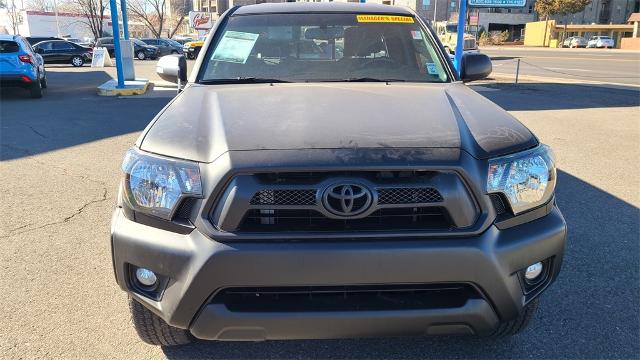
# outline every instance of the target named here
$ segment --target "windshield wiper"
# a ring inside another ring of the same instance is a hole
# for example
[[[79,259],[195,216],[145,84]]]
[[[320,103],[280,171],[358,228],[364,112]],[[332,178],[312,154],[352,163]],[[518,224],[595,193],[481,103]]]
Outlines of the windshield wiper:
[[[363,82],[387,82],[385,83],[392,82],[405,82],[405,80],[401,79],[386,79],[367,77],[352,77],[354,78],[336,79],[307,80],[307,82]]]
[[[290,81],[279,79],[264,78],[254,77],[236,77],[238,78],[215,79],[206,79],[198,81],[201,84],[242,84],[263,83],[289,83]]]

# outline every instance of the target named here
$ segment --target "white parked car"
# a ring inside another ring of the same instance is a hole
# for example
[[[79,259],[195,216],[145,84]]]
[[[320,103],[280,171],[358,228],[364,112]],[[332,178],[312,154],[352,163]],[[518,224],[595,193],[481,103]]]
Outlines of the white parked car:
[[[607,36],[592,36],[588,42],[587,47],[590,48],[613,48],[615,47],[615,43],[614,41],[611,37]]]

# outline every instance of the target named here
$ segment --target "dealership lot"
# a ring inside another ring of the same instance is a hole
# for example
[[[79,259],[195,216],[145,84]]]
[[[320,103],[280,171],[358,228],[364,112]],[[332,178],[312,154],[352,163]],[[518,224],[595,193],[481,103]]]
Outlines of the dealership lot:
[[[490,81],[472,87],[516,116],[556,151],[559,162],[558,202],[566,218],[570,230],[563,272],[558,280],[542,298],[541,309],[529,330],[515,338],[495,341],[464,337],[302,341],[251,343],[199,343],[181,348],[163,349],[142,344],[129,324],[126,297],[114,283],[109,246],[109,226],[122,156],[150,120],[175,95],[173,88],[161,86],[143,97],[107,98],[95,96],[95,86],[109,79],[114,70],[54,66],[49,68],[49,86],[42,100],[33,100],[18,91],[3,91],[0,106],[0,165],[2,210],[0,232],[3,249],[0,253],[0,357],[15,358],[55,357],[166,358],[411,358],[637,358],[640,351],[640,243],[639,239],[640,173],[636,165],[640,154],[640,93],[637,87],[606,86],[556,82],[528,82],[518,86]],[[138,75],[155,81],[154,62],[137,62]]]

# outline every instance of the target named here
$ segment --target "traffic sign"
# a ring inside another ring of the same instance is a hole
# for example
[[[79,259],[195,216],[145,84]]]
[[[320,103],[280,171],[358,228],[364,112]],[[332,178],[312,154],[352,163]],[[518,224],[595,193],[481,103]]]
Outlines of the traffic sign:
[[[480,7],[503,8],[509,8],[524,7],[526,4],[526,0],[468,0],[469,7]]]

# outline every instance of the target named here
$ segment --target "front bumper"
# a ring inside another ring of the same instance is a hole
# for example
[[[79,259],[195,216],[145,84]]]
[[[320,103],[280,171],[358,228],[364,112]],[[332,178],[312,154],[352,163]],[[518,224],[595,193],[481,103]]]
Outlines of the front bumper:
[[[545,287],[555,280],[561,266],[566,236],[566,225],[560,212],[555,206],[547,216],[503,231],[492,225],[480,235],[467,238],[371,241],[232,242],[222,243],[209,238],[196,229],[189,234],[183,235],[140,224],[127,219],[119,207],[114,211],[112,226],[112,250],[116,279],[121,288],[173,326],[188,329],[200,339],[245,340],[323,338],[465,333],[486,334],[496,327],[499,321],[507,321],[516,317],[531,298],[525,295],[519,273],[530,264],[547,259],[553,259]],[[212,300],[214,295],[222,289],[238,287],[335,286],[395,284],[438,284],[450,282],[472,284],[483,295],[456,307],[430,309],[304,312],[287,311],[275,312],[238,312]],[[129,279],[131,266],[147,268],[168,279],[160,301],[154,301],[134,291]]]

